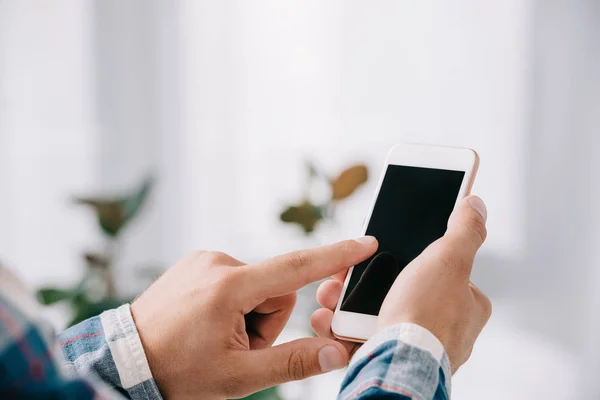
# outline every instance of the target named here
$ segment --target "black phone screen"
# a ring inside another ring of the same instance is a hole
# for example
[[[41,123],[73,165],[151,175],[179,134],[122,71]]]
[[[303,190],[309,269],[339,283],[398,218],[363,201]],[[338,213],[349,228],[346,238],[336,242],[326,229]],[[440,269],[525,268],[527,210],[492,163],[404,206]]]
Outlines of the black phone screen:
[[[365,234],[374,236],[378,239],[379,247],[376,253],[370,258],[354,267],[341,307],[343,311],[374,315],[378,314],[385,297],[399,273],[429,245],[445,233],[449,217],[454,207],[465,173],[461,171],[394,165],[388,166]]]

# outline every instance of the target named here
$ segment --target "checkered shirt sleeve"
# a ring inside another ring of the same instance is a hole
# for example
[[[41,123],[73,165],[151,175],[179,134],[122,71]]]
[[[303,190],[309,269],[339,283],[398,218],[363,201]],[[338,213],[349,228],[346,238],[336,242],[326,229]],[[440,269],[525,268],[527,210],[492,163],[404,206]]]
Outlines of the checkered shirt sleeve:
[[[408,323],[402,323],[386,329],[367,341],[354,356],[350,364],[349,370],[342,384],[338,400],[388,399],[407,400],[446,400],[450,398],[450,388],[451,378],[449,361],[441,343],[431,332],[417,325]]]
[[[68,329],[59,335],[57,341],[51,325],[40,316],[40,308],[35,298],[21,282],[5,268],[0,265],[0,399],[124,399],[162,399],[151,374],[139,336],[127,304],[87,320]]]

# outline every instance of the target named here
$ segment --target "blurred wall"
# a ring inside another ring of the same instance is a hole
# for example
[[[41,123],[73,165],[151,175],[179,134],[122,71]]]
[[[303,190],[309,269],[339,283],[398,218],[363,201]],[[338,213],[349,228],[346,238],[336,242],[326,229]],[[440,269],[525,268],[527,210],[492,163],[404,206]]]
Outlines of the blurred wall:
[[[234,246],[264,246],[278,226],[274,216],[280,206],[276,197],[265,203],[263,193],[281,196],[300,192],[296,182],[302,181],[301,161],[311,157],[333,173],[345,162],[364,159],[373,167],[373,176],[379,174],[383,158],[391,144],[401,141],[431,142],[475,147],[484,159],[475,190],[488,199],[491,209],[489,249],[518,253],[523,245],[524,154],[526,139],[530,42],[526,40],[530,4],[517,1],[483,5],[469,0],[449,7],[435,2],[421,2],[409,5],[392,1],[369,4],[358,2],[289,2],[263,1],[250,4],[243,2],[213,4],[208,2],[186,2],[181,5],[182,63],[182,133],[189,155],[188,181],[210,179],[203,171],[216,167],[222,197],[239,199],[233,203],[214,204],[235,217],[239,229],[252,228],[250,240],[232,240]],[[349,230],[364,211],[357,208],[339,223]],[[221,247],[214,235],[198,226],[196,235]],[[210,201],[199,184],[193,204]],[[191,205],[190,213],[213,213]],[[367,190],[361,204],[370,194]]]
[[[2,262],[18,268],[20,273],[31,283],[74,281],[78,274],[78,250],[89,241],[93,242],[93,222],[86,217],[84,212],[69,205],[69,197],[75,192],[95,189],[94,178],[99,159],[96,149],[99,143],[95,118],[96,106],[94,99],[94,48],[90,45],[93,35],[92,15],[89,2],[73,2],[60,0],[51,4],[14,1],[0,1],[0,176],[2,188],[0,215],[0,258]]]
[[[51,186],[60,178],[71,183],[51,195],[28,195],[18,188],[10,194],[29,198],[32,205],[45,196],[67,208],[68,194],[86,191],[109,193],[125,190],[147,171],[155,168],[169,190],[151,216],[155,225],[182,235],[162,247],[156,233],[143,236],[154,243],[146,251],[175,247],[179,252],[157,250],[156,257],[171,256],[198,246],[237,248],[244,253],[268,243],[273,231],[282,229],[275,217],[282,204],[299,194],[303,160],[312,159],[332,174],[349,161],[367,161],[377,176],[386,150],[397,141],[431,142],[475,147],[484,159],[475,191],[487,198],[491,209],[489,250],[518,254],[523,248],[524,145],[527,141],[528,69],[531,61],[527,38],[530,4],[516,1],[484,6],[466,0],[456,8],[425,1],[411,6],[390,1],[367,6],[359,2],[320,3],[238,2],[183,2],[176,5],[164,2],[79,2],[77,9],[65,0],[50,8],[3,0],[2,66],[3,134],[6,170],[29,167]],[[45,162],[31,153],[38,150],[42,157],[57,157],[56,148],[69,155],[54,165],[69,172],[48,177]],[[341,220],[341,232],[354,229],[364,211],[355,206]],[[6,184],[35,187],[34,182],[6,174]],[[293,245],[295,236],[290,228],[290,244],[271,244],[256,255]],[[16,217],[13,229],[32,230]],[[72,136],[56,130],[61,123],[69,126]],[[356,205],[363,204],[371,194],[366,189]],[[79,156],[76,169],[66,160]],[[15,207],[25,200],[4,199]],[[19,233],[16,240],[26,243],[27,236]],[[237,225],[233,231],[222,218]],[[82,179],[74,177],[88,168]],[[40,264],[35,257],[26,264]]]
[[[534,73],[531,78],[531,125],[528,149],[527,232],[528,251],[523,270],[519,275],[520,285],[515,278],[514,292],[519,291],[522,324],[558,341],[575,354],[582,364],[581,377],[585,389],[581,398],[597,398],[600,392],[596,376],[600,372],[598,334],[598,315],[600,275],[600,258],[597,249],[600,242],[600,213],[596,207],[600,200],[599,158],[600,146],[600,49],[597,42],[600,35],[600,2],[587,0],[569,1],[536,1],[534,27]]]

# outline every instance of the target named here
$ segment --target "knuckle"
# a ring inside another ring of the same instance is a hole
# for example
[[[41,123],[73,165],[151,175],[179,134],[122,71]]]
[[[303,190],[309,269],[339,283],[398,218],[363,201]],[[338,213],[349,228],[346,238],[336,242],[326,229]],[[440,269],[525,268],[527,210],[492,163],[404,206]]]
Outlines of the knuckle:
[[[242,284],[242,277],[240,272],[235,269],[232,269],[223,273],[216,279],[212,282],[207,292],[203,295],[210,304],[233,304],[232,299],[237,299],[236,295],[239,291]]]
[[[461,358],[460,363],[460,365],[464,365],[470,358],[472,354],[473,348],[471,345],[470,347],[468,347]]]
[[[467,221],[467,228],[476,234],[481,241],[481,243],[485,242],[487,235],[487,230],[485,222],[482,216],[475,212],[473,212],[471,216]]]
[[[220,264],[222,263],[230,257],[226,254],[220,251],[208,251],[210,252],[205,252],[202,256],[203,260],[209,264]]]
[[[335,245],[336,249],[336,252],[340,252],[338,253],[344,255],[348,253],[352,253],[354,251],[354,247],[355,241],[351,240],[345,240],[340,242],[339,242]]]
[[[192,252],[188,254],[187,258],[193,261],[196,261],[202,258],[201,257],[207,252],[203,250],[195,250],[197,251],[192,251]]]
[[[486,319],[486,321],[491,317],[493,308],[491,300],[484,294],[482,294],[481,300],[481,304],[484,315]]]
[[[481,310],[486,322],[489,319],[492,313],[492,307],[493,309],[492,303],[488,296],[484,293],[477,287],[471,283],[471,289],[475,297],[476,302]]]
[[[295,251],[290,253],[289,253],[285,262],[286,265],[295,270],[299,270],[310,263],[310,253],[306,251]]]
[[[243,279],[241,271],[235,269],[231,269],[225,273],[220,277],[218,287],[224,291],[230,294],[231,293],[231,289],[236,287],[240,285],[241,280]]]
[[[301,380],[310,375],[310,368],[309,355],[307,351],[303,349],[293,349],[290,353],[288,357],[288,367],[287,371],[288,377],[292,380]]]

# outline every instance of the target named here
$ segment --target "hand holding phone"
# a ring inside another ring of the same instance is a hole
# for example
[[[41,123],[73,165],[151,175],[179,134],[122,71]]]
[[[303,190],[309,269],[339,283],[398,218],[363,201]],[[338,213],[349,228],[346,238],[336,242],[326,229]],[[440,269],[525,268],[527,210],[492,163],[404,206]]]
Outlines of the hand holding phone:
[[[439,341],[428,342],[427,347],[435,358],[441,359],[444,350],[448,356],[452,374],[469,358],[475,341],[491,315],[491,304],[488,298],[470,282],[470,274],[475,254],[486,237],[485,219],[487,214],[485,206],[479,198],[471,196],[460,201],[450,218],[447,230],[443,237],[436,241],[407,266],[394,282],[382,305],[375,328],[376,332],[399,323],[413,323],[421,326],[431,332]],[[333,278],[322,283],[317,292],[317,299],[323,308],[316,310],[311,319],[311,324],[316,333],[322,337],[332,338],[331,323],[336,305],[342,293],[343,276],[336,274]],[[341,341],[351,355],[358,348],[359,344],[346,341]]]
[[[377,319],[383,301],[399,273],[428,246],[443,235],[446,230],[449,216],[457,203],[469,193],[480,161],[475,151],[469,149],[422,145],[402,144],[393,148],[390,152],[362,234],[375,236],[380,244],[377,252],[370,258],[352,268],[347,275],[331,326],[332,334],[341,339],[359,342],[367,340],[375,331]]]
[[[461,201],[452,214],[445,235],[430,246],[418,257],[407,266],[401,278],[395,281],[381,308],[376,329],[376,332],[401,322],[411,322],[426,328],[438,338],[449,358],[452,374],[467,361],[471,353],[474,343],[491,315],[491,301],[470,280],[475,254],[486,239],[486,209],[482,201],[473,195]]]

